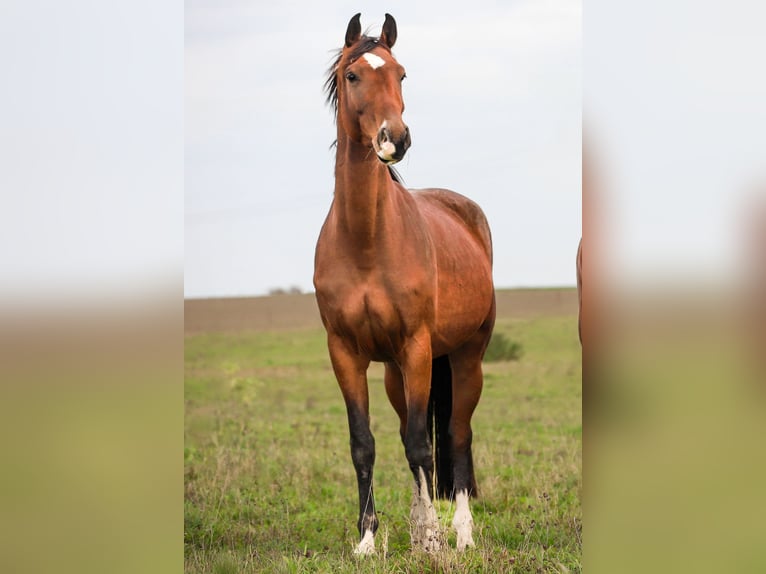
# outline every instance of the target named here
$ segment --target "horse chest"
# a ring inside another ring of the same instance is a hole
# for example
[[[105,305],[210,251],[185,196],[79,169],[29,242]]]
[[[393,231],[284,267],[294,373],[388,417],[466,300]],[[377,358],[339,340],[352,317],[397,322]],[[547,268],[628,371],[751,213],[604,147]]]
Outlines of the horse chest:
[[[401,310],[393,304],[391,297],[381,288],[371,287],[350,292],[336,299],[333,306],[333,329],[356,347],[359,352],[363,352],[375,360],[390,359],[398,354],[409,330]]]

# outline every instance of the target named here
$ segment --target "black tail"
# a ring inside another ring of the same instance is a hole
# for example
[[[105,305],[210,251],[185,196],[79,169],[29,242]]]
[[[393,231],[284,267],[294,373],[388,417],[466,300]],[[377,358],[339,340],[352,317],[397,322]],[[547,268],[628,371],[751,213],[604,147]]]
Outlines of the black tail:
[[[428,417],[429,424],[428,428],[429,434],[434,451],[434,457],[436,480],[436,495],[440,498],[449,498],[453,495],[454,485],[453,466],[449,428],[452,409],[452,375],[448,357],[442,356],[433,360],[431,386]]]

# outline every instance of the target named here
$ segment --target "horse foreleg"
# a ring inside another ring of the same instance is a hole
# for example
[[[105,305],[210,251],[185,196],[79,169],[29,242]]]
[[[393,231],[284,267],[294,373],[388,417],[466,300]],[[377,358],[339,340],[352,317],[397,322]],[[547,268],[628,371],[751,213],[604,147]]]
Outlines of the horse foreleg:
[[[385,389],[390,402],[400,419],[400,437],[403,444],[405,440],[407,424],[407,408],[403,377],[399,368],[395,363],[386,363],[384,378]]]
[[[375,459],[375,444],[369,423],[369,402],[366,372],[370,360],[349,351],[342,341],[330,339],[329,347],[332,364],[346,404],[350,436],[351,457],[356,471],[359,499],[359,518],[357,524],[361,539],[353,553],[363,555],[375,553],[374,536],[379,524],[375,509],[373,490],[373,470]]]
[[[430,552],[441,550],[444,538],[432,500],[433,480],[433,461],[432,450],[427,430],[428,418],[428,403],[430,392],[432,363],[429,342],[410,345],[411,351],[406,357],[402,365],[407,412],[407,421],[404,436],[405,453],[414,478],[413,495],[410,513],[411,535],[412,546]]]

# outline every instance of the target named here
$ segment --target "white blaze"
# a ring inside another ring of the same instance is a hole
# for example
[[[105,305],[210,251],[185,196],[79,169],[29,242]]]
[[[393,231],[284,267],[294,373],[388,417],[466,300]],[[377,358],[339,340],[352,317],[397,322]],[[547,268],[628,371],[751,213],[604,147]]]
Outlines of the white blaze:
[[[382,58],[374,54],[368,52],[363,55],[363,57],[372,68],[376,69],[383,66],[385,62]]]

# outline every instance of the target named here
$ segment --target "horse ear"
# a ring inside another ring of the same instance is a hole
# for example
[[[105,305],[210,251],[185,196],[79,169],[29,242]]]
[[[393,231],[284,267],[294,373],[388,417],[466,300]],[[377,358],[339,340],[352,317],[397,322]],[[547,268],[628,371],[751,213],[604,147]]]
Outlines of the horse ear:
[[[361,13],[357,13],[350,21],[346,32],[345,43],[346,47],[350,47],[360,38],[361,34],[361,25],[360,21]]]
[[[394,46],[397,38],[397,28],[395,20],[390,14],[386,13],[381,35],[380,38],[380,42],[391,48]]]

